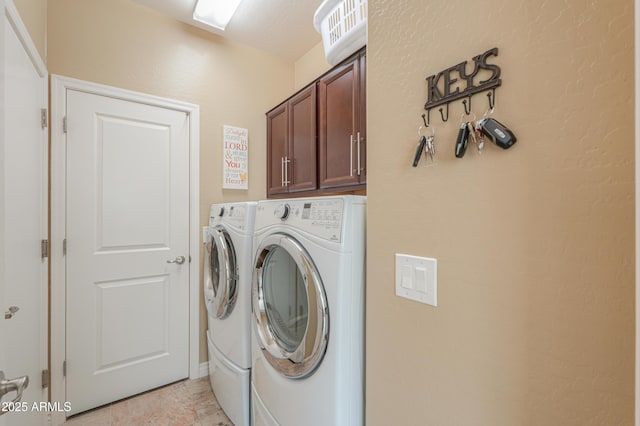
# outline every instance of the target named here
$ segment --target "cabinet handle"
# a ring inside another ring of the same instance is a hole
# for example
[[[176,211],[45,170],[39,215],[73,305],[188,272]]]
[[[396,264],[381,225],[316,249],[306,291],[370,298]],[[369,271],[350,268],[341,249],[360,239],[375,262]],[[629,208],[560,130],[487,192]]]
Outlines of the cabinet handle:
[[[353,135],[350,135],[350,177],[353,177]]]
[[[361,145],[360,132],[358,132],[357,135],[357,175],[360,176],[361,174],[361,153],[360,149]]]
[[[290,183],[288,176],[288,165],[291,161],[286,155],[284,158],[284,186],[288,186]]]
[[[284,174],[284,161],[285,161],[284,157],[281,157],[281,186],[283,187],[285,186],[284,181],[285,181]]]

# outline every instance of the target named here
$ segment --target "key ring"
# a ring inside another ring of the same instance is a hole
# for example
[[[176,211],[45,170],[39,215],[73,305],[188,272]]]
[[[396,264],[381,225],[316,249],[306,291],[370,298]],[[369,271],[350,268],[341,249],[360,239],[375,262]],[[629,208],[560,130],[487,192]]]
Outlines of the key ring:
[[[468,114],[466,112],[462,114],[460,118],[460,123],[470,122],[471,121],[475,122],[477,117],[476,117],[475,113],[472,112]],[[472,120],[464,120],[465,117],[469,117],[471,116],[473,117]]]
[[[425,126],[419,126],[418,130],[418,134],[419,138],[423,136],[427,137],[427,138],[431,137],[432,139],[435,135],[435,128],[432,126],[428,126],[431,130],[431,135],[427,136],[426,134],[423,135],[421,131],[423,130],[421,129],[425,129]]]
[[[435,138],[435,129],[432,125],[427,127],[431,129],[431,134],[429,135],[423,134],[422,130],[426,128],[425,126],[419,126],[418,130],[418,134],[419,138],[425,138],[424,153],[426,158],[428,158],[432,161],[434,160],[435,152],[435,146],[434,142]]]

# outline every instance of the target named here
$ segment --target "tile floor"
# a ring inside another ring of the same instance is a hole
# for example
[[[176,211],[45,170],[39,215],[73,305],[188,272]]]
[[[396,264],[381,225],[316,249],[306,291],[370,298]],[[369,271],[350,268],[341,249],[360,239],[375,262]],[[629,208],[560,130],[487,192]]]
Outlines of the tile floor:
[[[198,379],[182,381],[98,408],[69,418],[63,425],[85,426],[234,426],[220,407],[211,389],[208,377]]]

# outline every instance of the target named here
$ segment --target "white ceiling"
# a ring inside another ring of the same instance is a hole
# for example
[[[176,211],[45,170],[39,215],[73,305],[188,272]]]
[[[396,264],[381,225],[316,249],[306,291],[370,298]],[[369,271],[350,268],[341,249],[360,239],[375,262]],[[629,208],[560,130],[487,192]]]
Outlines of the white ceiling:
[[[224,32],[193,20],[192,15],[196,0],[130,0],[136,3],[146,6],[181,21],[233,40],[274,54],[293,61],[298,59],[321,41],[321,36],[316,31],[313,25],[313,14],[323,0],[243,0]]]

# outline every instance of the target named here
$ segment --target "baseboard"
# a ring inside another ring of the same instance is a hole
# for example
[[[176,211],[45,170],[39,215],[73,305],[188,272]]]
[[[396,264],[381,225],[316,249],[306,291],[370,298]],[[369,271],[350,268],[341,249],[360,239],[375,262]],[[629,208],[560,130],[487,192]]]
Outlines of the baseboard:
[[[201,378],[209,375],[209,363],[208,361],[206,362],[200,363],[199,370],[199,377]]]

